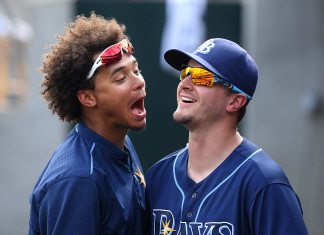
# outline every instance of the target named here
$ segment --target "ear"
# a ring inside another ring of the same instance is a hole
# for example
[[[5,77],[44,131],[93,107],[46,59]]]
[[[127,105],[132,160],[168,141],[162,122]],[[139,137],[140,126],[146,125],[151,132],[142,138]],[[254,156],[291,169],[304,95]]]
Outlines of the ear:
[[[229,97],[229,102],[226,107],[227,111],[232,113],[237,111],[247,103],[247,98],[244,94],[238,93],[233,93],[233,95]]]
[[[81,104],[87,107],[94,107],[97,103],[96,104],[96,99],[92,92],[89,90],[79,90],[77,93],[78,100],[79,100]]]

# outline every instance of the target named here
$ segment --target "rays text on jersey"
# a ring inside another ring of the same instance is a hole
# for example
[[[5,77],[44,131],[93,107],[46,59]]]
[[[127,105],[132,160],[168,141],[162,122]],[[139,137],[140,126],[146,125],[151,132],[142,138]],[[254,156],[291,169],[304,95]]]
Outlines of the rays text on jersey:
[[[156,235],[234,235],[234,227],[231,223],[227,222],[207,222],[203,223],[199,222],[182,222],[178,225],[175,224],[174,217],[171,211],[167,210],[158,209],[154,209],[153,212],[154,225],[154,229],[153,234]]]

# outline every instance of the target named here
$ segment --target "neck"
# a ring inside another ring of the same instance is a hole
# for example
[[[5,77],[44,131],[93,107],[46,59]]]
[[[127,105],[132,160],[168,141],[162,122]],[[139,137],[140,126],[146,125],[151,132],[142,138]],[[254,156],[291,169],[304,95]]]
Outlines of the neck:
[[[189,154],[188,165],[188,173],[189,177],[197,183],[204,179],[218,167],[231,153],[243,140],[242,136],[238,133],[235,127],[229,129],[229,128],[225,126],[211,127],[202,131],[189,131],[189,145],[188,150]]]
[[[126,135],[128,130],[124,128],[117,128],[107,124],[99,120],[94,120],[87,118],[84,117],[83,120],[87,127],[95,132],[107,140],[117,145],[120,149],[124,149],[125,137]]]

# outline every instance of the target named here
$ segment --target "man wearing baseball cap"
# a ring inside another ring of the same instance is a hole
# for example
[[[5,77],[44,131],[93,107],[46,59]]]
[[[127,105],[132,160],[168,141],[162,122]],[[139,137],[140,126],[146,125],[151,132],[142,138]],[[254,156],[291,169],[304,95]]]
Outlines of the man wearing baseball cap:
[[[146,174],[148,211],[151,218],[151,234],[188,234],[192,235],[207,234],[237,234],[241,235],[264,234],[308,234],[303,218],[302,208],[299,199],[279,165],[258,146],[241,136],[237,128],[238,124],[244,116],[246,107],[252,99],[256,88],[258,77],[258,70],[255,62],[247,52],[236,43],[222,38],[215,38],[206,41],[192,53],[174,49],[168,50],[164,56],[166,61],[174,68],[180,71],[180,82],[177,89],[177,100],[178,106],[173,115],[175,121],[185,126],[189,132],[188,144],[183,148],[167,156],[154,165]]]

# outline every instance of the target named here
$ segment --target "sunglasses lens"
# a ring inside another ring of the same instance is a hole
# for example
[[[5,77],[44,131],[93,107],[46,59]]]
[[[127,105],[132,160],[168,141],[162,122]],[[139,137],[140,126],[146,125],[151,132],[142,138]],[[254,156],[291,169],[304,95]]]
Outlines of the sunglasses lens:
[[[198,85],[209,86],[213,86],[214,84],[214,75],[210,72],[204,69],[200,68],[194,68],[195,70],[193,74],[195,75],[192,78],[194,84]]]
[[[121,49],[118,45],[115,45],[111,47],[106,49],[102,54],[100,57],[104,65],[111,64],[112,62],[120,60],[122,56]]]
[[[104,65],[110,64],[113,62],[121,60],[122,56],[122,52],[128,53],[132,54],[134,51],[132,44],[125,39],[118,43],[109,47],[104,51],[100,57]]]
[[[182,69],[180,75],[180,79],[181,81],[188,76],[189,76],[191,68],[187,67],[187,68]]]
[[[196,85],[211,86],[213,86],[215,82],[213,73],[201,68],[195,68],[187,67],[181,71],[180,78],[180,80],[182,80],[189,75],[191,75],[192,82]]]

